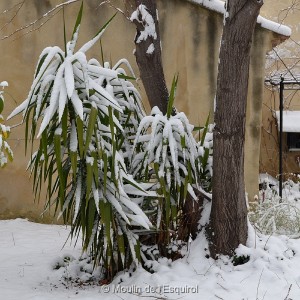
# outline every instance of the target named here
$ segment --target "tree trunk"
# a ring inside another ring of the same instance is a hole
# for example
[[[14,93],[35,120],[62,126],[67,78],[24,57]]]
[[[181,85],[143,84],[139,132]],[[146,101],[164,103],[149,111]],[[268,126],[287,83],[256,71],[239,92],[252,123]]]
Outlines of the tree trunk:
[[[140,71],[140,75],[149,101],[151,107],[158,106],[161,111],[165,114],[167,111],[167,104],[169,95],[165,80],[161,56],[161,48],[156,5],[156,0],[135,0],[135,6],[139,12],[137,18],[133,19],[137,29],[137,33],[135,39],[136,49],[135,54],[137,63]],[[148,24],[149,19],[144,19],[145,14],[143,14],[143,10],[139,9],[140,5],[144,5],[147,11],[151,16],[155,25],[155,35],[153,36],[148,34],[145,38],[141,38],[144,34],[145,27],[150,24]]]
[[[154,20],[156,36],[157,37],[149,36],[146,39],[140,40],[141,35],[145,29],[146,22],[144,21],[142,12],[140,12],[137,19],[135,18],[132,20],[135,24],[137,29],[137,33],[135,38],[136,50],[135,54],[141,77],[151,108],[158,106],[161,111],[166,115],[169,95],[165,80],[161,55],[161,43],[158,22],[158,18],[155,0],[134,0],[134,4],[133,7],[138,11],[141,4],[146,6],[148,12]],[[199,190],[194,190],[196,195],[198,195],[198,202],[195,202],[191,196],[187,195],[179,225],[178,236],[180,240],[188,241],[189,237],[195,238],[198,231],[198,222],[201,216],[202,211],[203,197]],[[147,53],[149,46],[153,43],[154,47],[154,50],[151,54]],[[160,245],[160,240],[164,242],[163,234],[156,242],[161,246],[165,248],[164,244]],[[132,4],[131,2],[127,2],[127,12]],[[175,107],[172,113],[176,113]]]
[[[210,253],[215,259],[219,253],[232,256],[239,244],[245,244],[247,239],[247,214],[244,179],[244,151],[246,111],[251,43],[256,22],[263,0],[228,0],[226,21],[224,26],[220,50],[220,60],[218,74],[216,100],[214,139],[213,165],[212,208],[208,232],[210,240]]]

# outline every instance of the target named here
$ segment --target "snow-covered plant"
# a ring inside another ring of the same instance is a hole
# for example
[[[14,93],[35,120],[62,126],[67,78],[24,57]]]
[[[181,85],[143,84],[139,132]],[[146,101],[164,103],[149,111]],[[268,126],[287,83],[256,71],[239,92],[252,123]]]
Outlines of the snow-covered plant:
[[[208,117],[204,127],[200,129],[200,136],[198,144],[198,148],[200,163],[200,184],[203,189],[207,192],[211,192],[212,176],[213,151],[213,129],[214,125],[213,124],[209,124],[209,115]]]
[[[122,113],[116,112],[116,116],[118,119],[123,130],[118,138],[123,154],[124,159],[127,167],[130,168],[130,162],[132,158],[133,152],[133,145],[136,133],[139,125],[142,119],[145,115],[144,109],[141,104],[141,99],[139,94],[133,84],[129,81],[119,80],[122,79],[122,74],[127,74],[119,65],[124,64],[128,67],[132,74],[134,74],[132,69],[127,60],[122,59],[114,66],[114,70],[118,72],[119,79],[117,81],[113,80],[111,82],[113,89],[113,93],[115,98],[122,109]],[[124,75],[123,79],[134,79],[133,77],[125,76]],[[125,82],[127,86],[125,89],[124,87]],[[106,67],[110,66],[106,63]]]
[[[95,59],[87,60],[86,53],[99,39],[111,20],[105,24],[92,40],[82,46],[79,50],[75,51],[82,14],[82,5],[74,29],[71,41],[66,44],[65,51],[57,47],[46,48],[41,54],[35,74],[33,83],[27,99],[13,111],[10,117],[22,112],[26,123],[26,141],[30,135],[31,142],[35,138],[39,122],[41,122],[37,136],[40,137],[39,147],[33,155],[29,165],[33,178],[34,193],[39,198],[42,182],[47,180],[47,206],[52,205],[52,199],[66,222],[71,222],[72,228],[71,235],[76,236],[82,231],[84,250],[91,250],[97,264],[103,265],[109,277],[114,275],[118,270],[129,267],[132,262],[139,263],[140,252],[138,236],[131,230],[133,225],[135,229],[142,228],[149,229],[152,225],[140,207],[141,197],[151,195],[151,192],[146,192],[143,185],[135,181],[127,170],[128,161],[131,157],[134,137],[134,133],[143,114],[139,94],[120,65],[130,65],[126,60],[120,60],[112,69],[108,63],[101,64]]]
[[[249,217],[250,221],[254,224],[259,231],[265,234],[283,234],[292,237],[300,237],[300,211],[298,202],[298,198],[295,198],[291,195],[290,197],[286,195],[291,184],[293,184],[291,181],[287,181],[284,185],[285,186],[284,191],[285,196],[282,198],[280,198],[277,192],[275,187],[269,187],[267,184],[265,189],[260,191],[258,202],[253,210],[249,212]],[[294,184],[296,187],[298,190],[298,184]],[[299,195],[299,190],[295,193]]]
[[[157,202],[150,201],[154,207],[155,224],[158,230],[162,232],[167,232],[166,237],[168,241],[169,237],[169,232],[176,229],[178,217],[182,211],[188,193],[193,199],[198,200],[193,189],[193,185],[197,187],[200,167],[197,145],[192,133],[193,127],[183,112],[172,115],[172,110],[177,80],[174,79],[169,99],[167,115],[164,115],[156,106],[152,110],[151,115],[143,118],[139,126],[134,143],[134,147],[135,151],[133,156],[132,167],[133,176],[141,180],[156,182],[155,188],[160,195]],[[136,151],[137,147],[140,150]]]
[[[10,127],[4,125],[3,122],[4,118],[1,114],[3,110],[4,106],[4,101],[3,90],[1,90],[0,93],[0,168],[2,168],[6,165],[8,161],[12,161],[13,159],[13,153],[9,145],[6,140],[8,139],[10,132]],[[8,85],[6,81],[4,81],[0,83],[0,87],[4,88]]]

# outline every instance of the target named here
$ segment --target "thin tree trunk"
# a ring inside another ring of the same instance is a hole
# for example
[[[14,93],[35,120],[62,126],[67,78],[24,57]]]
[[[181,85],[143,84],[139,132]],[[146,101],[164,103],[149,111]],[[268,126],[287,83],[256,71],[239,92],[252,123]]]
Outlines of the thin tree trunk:
[[[142,19],[143,16],[141,12],[138,15],[138,19],[133,20],[137,29],[137,33],[135,39],[136,49],[135,54],[137,63],[140,71],[140,75],[149,101],[151,107],[158,106],[161,111],[165,114],[167,111],[167,104],[169,95],[165,80],[161,56],[161,51],[160,36],[157,16],[156,1],[154,0],[135,0],[135,5],[138,10],[140,5],[144,5],[154,21],[155,27],[155,36],[148,35],[145,39],[140,40],[141,34],[143,34],[147,20]]]
[[[211,217],[208,232],[210,239],[210,250],[212,257],[216,258],[218,254],[232,255],[239,244],[245,244],[247,239],[247,214],[244,179],[244,151],[246,111],[251,43],[256,22],[263,0],[228,0],[227,15],[226,22],[224,26],[221,44],[217,86],[214,136],[213,171],[213,182],[212,189],[213,195]]]
[[[154,21],[155,25],[156,39],[152,36],[148,36],[148,38],[140,41],[140,37],[145,28],[145,23],[142,19],[142,13],[139,14],[138,20],[134,19],[133,22],[136,24],[137,32],[135,39],[136,49],[135,54],[141,77],[151,108],[158,106],[163,113],[166,114],[169,95],[165,80],[161,55],[161,43],[158,22],[158,18],[155,0],[134,0],[134,6],[137,11],[140,5],[144,5]],[[196,195],[198,195],[198,202],[195,202],[190,195],[188,195],[184,205],[179,227],[178,235],[181,240],[187,241],[191,235],[194,239],[196,237],[198,229],[198,222],[201,216],[203,199],[201,193],[197,190],[195,190]],[[163,235],[158,237],[157,243],[164,242],[165,239]],[[150,54],[147,52],[152,43],[154,47],[154,51]],[[127,1],[127,10],[132,3]],[[166,247],[162,243],[161,247]],[[173,109],[173,113],[175,113],[175,109]]]

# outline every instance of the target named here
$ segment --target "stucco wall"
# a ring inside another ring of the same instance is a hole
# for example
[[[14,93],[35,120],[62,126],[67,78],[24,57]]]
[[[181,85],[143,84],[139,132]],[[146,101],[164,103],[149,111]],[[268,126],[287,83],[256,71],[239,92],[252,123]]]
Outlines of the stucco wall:
[[[262,137],[260,159],[260,172],[269,174],[276,178],[279,173],[279,136],[278,123],[273,112],[279,111],[279,92],[278,87],[272,87],[268,85],[265,88],[265,96],[263,110]],[[289,151],[287,143],[287,133],[283,132],[283,150],[282,154],[283,162],[283,176],[284,180],[291,178],[297,178],[292,174],[300,174],[300,150],[296,151]],[[300,111],[300,91],[292,90],[286,90],[284,93],[284,110]]]
[[[275,21],[288,25],[292,30],[292,34],[291,39],[286,42],[276,49],[277,56],[274,52],[266,65],[266,76],[270,76],[271,72],[277,71],[280,74],[290,76],[291,71],[296,76],[300,73],[299,62],[300,49],[299,44],[300,37],[299,24],[299,19],[300,15],[298,3],[292,0],[283,1],[279,0],[265,0],[265,4],[262,9],[262,14],[267,17]],[[274,117],[274,111],[279,111],[279,89],[274,87],[266,86],[263,109],[263,119],[262,136],[260,160],[260,172],[266,172],[275,177],[279,175],[279,156],[278,133],[277,121]],[[283,137],[283,169],[284,177],[288,178],[290,173],[300,173],[300,167],[297,161],[300,156],[300,151],[288,151],[286,134],[284,132]],[[300,91],[293,91],[289,90],[284,92],[284,110],[300,110]],[[295,9],[286,9],[293,6]],[[290,71],[286,71],[288,67]],[[297,89],[297,86],[292,87]]]
[[[209,113],[213,116],[213,102],[215,93],[219,46],[222,29],[223,17],[217,13],[204,9],[197,5],[183,0],[164,1],[158,2],[163,52],[163,58],[167,82],[170,86],[174,74],[179,73],[179,85],[175,104],[179,110],[184,111],[195,125],[203,125]],[[0,80],[7,80],[10,85],[6,92],[6,104],[4,115],[8,113],[26,98],[32,80],[36,62],[42,49],[49,45],[58,45],[63,48],[63,36],[62,13],[56,15],[48,22],[40,28],[28,34],[16,34],[7,39],[0,41]],[[31,191],[31,183],[25,170],[29,156],[24,157],[24,127],[20,126],[12,130],[10,142],[15,154],[15,161],[5,169],[0,171],[0,218],[26,217],[39,221],[49,221],[53,219],[47,214],[43,220],[40,216],[44,202],[43,195],[39,205],[33,204],[33,195]],[[264,55],[271,47],[271,41],[274,37],[272,32],[258,28],[255,35],[250,71],[249,95],[247,115],[245,169],[246,177],[246,187],[251,199],[257,191],[257,178],[259,165],[258,152],[260,140],[261,109],[263,94]],[[115,62],[120,58],[127,57],[138,74],[133,54],[135,29],[120,13],[103,37],[103,43],[106,59]],[[79,44],[91,38],[97,31],[114,12],[112,8],[104,6],[99,7],[95,0],[85,0],[85,10],[80,35]],[[28,0],[13,21],[0,32],[5,35],[10,33],[35,19],[60,1],[48,0],[50,1]],[[70,36],[78,9],[78,5],[73,5],[65,10],[66,15],[68,34]],[[0,12],[12,6],[19,1],[4,0],[0,1]],[[0,19],[0,28],[6,23],[13,14],[9,12]],[[100,47],[97,47],[88,54],[99,57]],[[17,123],[21,120],[17,118],[7,123],[12,125]],[[139,84],[143,95],[141,83]]]

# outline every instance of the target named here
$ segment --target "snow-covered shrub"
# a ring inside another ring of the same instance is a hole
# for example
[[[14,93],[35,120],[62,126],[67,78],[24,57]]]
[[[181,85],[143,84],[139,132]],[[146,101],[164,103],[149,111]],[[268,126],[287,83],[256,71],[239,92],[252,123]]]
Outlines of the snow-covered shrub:
[[[291,237],[300,237],[300,210],[298,201],[298,197],[293,195],[299,195],[299,185],[290,181],[284,183],[283,198],[279,197],[276,187],[270,187],[266,185],[264,190],[261,190],[259,196],[259,201],[253,210],[249,212],[249,218],[259,231],[265,234],[280,234],[287,235]],[[293,193],[290,189],[293,185],[298,190]]]
[[[134,177],[137,179],[155,183],[154,188],[161,196],[156,201],[151,200],[146,203],[146,209],[154,211],[153,218],[153,222],[156,227],[165,237],[168,242],[171,231],[176,232],[178,218],[182,212],[185,201],[188,193],[194,200],[198,200],[193,190],[193,186],[198,187],[198,182],[200,166],[197,143],[192,134],[193,127],[183,112],[172,115],[172,108],[176,86],[176,82],[174,79],[170,95],[167,114],[165,115],[156,107],[153,108],[150,116],[144,117],[141,121],[137,132],[134,144],[134,152],[131,169]]]
[[[106,62],[102,64],[95,59],[87,60],[86,53],[99,39],[111,20],[100,30],[94,38],[76,51],[77,42],[82,13],[82,5],[70,40],[65,46],[65,50],[58,47],[48,47],[42,53],[38,62],[33,82],[27,99],[12,112],[10,118],[22,112],[25,125],[26,150],[29,142],[33,150],[35,137],[39,137],[39,144],[30,161],[28,166],[33,178],[33,187],[36,198],[40,198],[41,186],[44,181],[47,186],[47,195],[46,209],[53,205],[66,222],[71,223],[71,237],[76,238],[82,233],[83,249],[101,270],[106,270],[104,275],[109,279],[120,270],[131,267],[138,263],[141,257],[146,261],[139,237],[153,233],[163,238],[167,253],[183,248],[181,242],[174,239],[179,228],[178,219],[182,218],[184,206],[187,196],[197,201],[194,189],[199,187],[199,182],[209,181],[210,167],[211,142],[207,124],[198,145],[192,134],[193,129],[184,113],[173,114],[172,108],[175,94],[176,80],[174,80],[170,95],[167,114],[163,115],[157,108],[153,108],[151,116],[146,117],[140,101],[140,96],[123,67],[134,76],[128,61],[123,59],[113,66]],[[155,244],[151,243],[150,249],[156,249]]]
[[[157,195],[153,192],[146,192],[143,184],[139,183],[128,173],[127,166],[132,154],[132,141],[139,122],[143,115],[139,94],[120,65],[130,65],[124,59],[111,68],[109,63],[100,64],[96,59],[87,60],[86,53],[99,39],[110,22],[106,23],[93,39],[75,51],[82,12],[82,6],[73,32],[71,41],[66,44],[66,51],[56,47],[48,47],[42,52],[36,70],[32,86],[27,99],[11,113],[10,118],[22,112],[26,123],[26,141],[28,137],[32,142],[36,135],[39,121],[40,125],[37,135],[40,139],[39,147],[32,157],[29,167],[32,174],[35,195],[39,198],[42,182],[47,181],[47,207],[51,206],[53,201],[66,222],[71,222],[71,235],[76,237],[82,231],[83,241],[83,250],[91,251],[96,262],[104,267],[109,278],[119,270],[129,267],[133,262],[139,263],[140,251],[138,236],[132,231],[132,225],[136,229],[143,228],[148,229],[152,226],[148,218],[139,205],[143,196]]]
[[[1,90],[0,93],[0,168],[2,168],[6,165],[8,161],[12,161],[13,159],[13,153],[8,143],[7,142],[10,132],[10,127],[4,125],[3,122],[4,118],[1,114],[3,110],[4,106],[4,101],[3,90]],[[4,88],[8,85],[6,81],[4,81],[0,83],[0,87]]]

